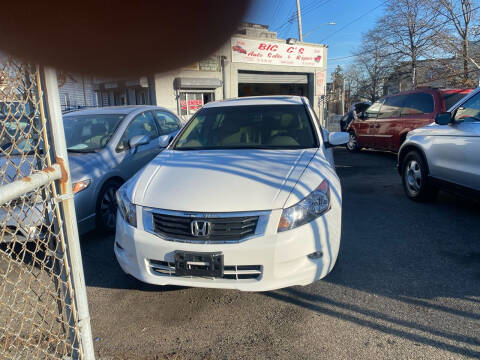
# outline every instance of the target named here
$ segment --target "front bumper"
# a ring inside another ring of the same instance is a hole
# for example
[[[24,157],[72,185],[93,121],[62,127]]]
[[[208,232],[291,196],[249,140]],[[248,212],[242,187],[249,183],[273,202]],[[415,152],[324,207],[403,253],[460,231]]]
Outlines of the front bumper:
[[[138,228],[134,228],[125,222],[119,213],[117,217],[117,228],[114,249],[116,257],[123,271],[146,283],[161,285],[234,289],[245,291],[265,291],[297,285],[306,285],[324,277],[332,270],[338,255],[340,242],[341,220],[341,206],[335,206],[322,216],[310,223],[289,231],[277,233],[277,228],[282,210],[271,211],[265,231],[262,235],[237,243],[208,244],[186,243],[165,240],[159,236],[143,231],[142,209],[137,206],[137,216]],[[223,252],[225,269],[239,269],[244,266],[260,268],[260,273],[257,277],[243,278],[236,277],[228,278],[182,277],[173,274],[155,272],[156,264],[163,262],[171,267],[174,262],[174,255],[176,250],[196,252]],[[308,255],[316,252],[323,252],[322,256],[312,260]]]

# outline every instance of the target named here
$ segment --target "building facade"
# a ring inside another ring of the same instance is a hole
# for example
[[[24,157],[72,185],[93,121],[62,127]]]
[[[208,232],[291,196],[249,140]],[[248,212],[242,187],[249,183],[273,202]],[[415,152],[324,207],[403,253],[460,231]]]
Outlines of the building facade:
[[[278,39],[276,33],[269,30],[268,26],[248,23],[243,23],[230,40],[209,57],[188,66],[172,71],[134,79],[115,80],[111,79],[94,79],[86,82],[84,78],[79,79],[67,78],[60,90],[63,108],[67,108],[73,105],[96,106],[129,105],[149,104],[163,106],[176,113],[186,120],[207,102],[229,98],[264,95],[298,95],[307,97],[323,124],[326,73],[327,65],[327,49],[325,45],[298,42],[294,39]]]
[[[207,102],[227,98],[266,95],[298,95],[307,97],[322,121],[325,90],[327,47],[317,44],[298,43],[292,39],[286,40],[278,39],[275,32],[269,31],[267,26],[247,23],[242,25],[229,41],[210,57],[183,69],[155,75],[155,91],[157,104],[168,108],[186,119]]]

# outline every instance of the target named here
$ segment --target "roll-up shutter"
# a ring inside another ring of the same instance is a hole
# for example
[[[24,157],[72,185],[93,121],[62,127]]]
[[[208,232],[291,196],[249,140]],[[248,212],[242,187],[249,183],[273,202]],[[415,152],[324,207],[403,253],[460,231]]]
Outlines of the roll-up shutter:
[[[239,72],[238,77],[238,83],[276,84],[308,84],[308,74],[277,73],[270,73],[248,72]]]

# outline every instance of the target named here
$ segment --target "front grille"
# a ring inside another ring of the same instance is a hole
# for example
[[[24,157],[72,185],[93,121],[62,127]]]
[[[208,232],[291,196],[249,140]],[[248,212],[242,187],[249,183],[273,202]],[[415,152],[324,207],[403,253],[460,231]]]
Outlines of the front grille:
[[[224,268],[224,274],[222,279],[236,280],[257,279],[261,278],[262,271],[262,267],[259,265],[234,265],[229,266],[225,265]],[[163,261],[153,260],[149,260],[151,270],[154,274],[164,276],[176,276],[175,271],[175,263]],[[205,279],[209,279],[208,277]]]
[[[153,213],[153,229],[155,233],[179,240],[194,241],[215,241],[219,242],[226,241],[239,241],[255,234],[259,216],[226,217],[218,218],[203,218],[169,215],[157,213]],[[210,224],[210,234],[207,236],[193,236],[191,228],[191,224],[193,220],[200,221],[208,221]]]

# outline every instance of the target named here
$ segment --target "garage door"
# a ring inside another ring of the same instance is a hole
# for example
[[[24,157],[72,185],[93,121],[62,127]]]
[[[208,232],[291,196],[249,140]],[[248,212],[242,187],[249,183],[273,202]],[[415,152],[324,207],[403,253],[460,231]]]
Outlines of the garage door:
[[[268,84],[308,84],[308,78],[307,74],[278,73],[252,72],[239,72],[238,77],[238,83],[245,83]]]

